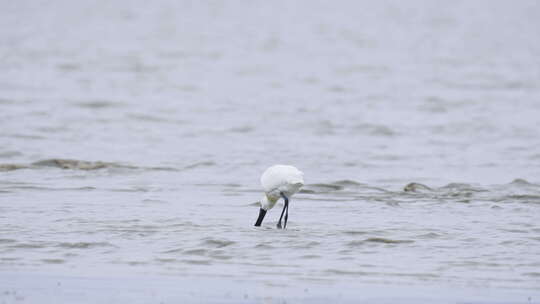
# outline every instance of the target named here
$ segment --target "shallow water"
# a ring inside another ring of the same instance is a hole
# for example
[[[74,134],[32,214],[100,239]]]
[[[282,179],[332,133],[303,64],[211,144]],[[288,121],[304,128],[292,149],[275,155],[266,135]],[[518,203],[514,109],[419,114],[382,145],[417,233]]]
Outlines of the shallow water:
[[[104,275],[203,278],[257,282],[266,286],[323,284],[318,286],[378,285],[441,286],[468,286],[474,289],[521,290],[523,296],[537,295],[540,284],[540,86],[540,9],[536,1],[414,2],[406,6],[396,2],[249,2],[138,2],[127,8],[115,3],[23,2],[6,3],[0,13],[0,222],[0,272],[48,273],[96,278]],[[287,231],[275,229],[281,205],[268,213],[262,228],[254,228],[261,191],[258,178],[264,169],[274,163],[292,164],[304,171],[307,184],[292,200]]]

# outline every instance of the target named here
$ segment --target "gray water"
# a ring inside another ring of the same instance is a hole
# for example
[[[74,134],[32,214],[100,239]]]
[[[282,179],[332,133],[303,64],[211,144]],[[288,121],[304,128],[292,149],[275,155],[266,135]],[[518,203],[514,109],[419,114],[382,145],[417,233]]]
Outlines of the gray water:
[[[15,272],[26,276],[16,287],[20,294],[35,292],[38,274],[88,278],[149,276],[166,281],[172,278],[212,280],[214,286],[227,283],[252,284],[261,288],[232,301],[254,301],[264,289],[307,285],[306,289],[327,288],[330,297],[351,286],[409,286],[401,295],[427,287],[451,289],[455,287],[518,291],[515,301],[539,300],[540,276],[540,5],[535,1],[365,1],[227,1],[135,1],[128,3],[77,1],[3,1],[0,14],[0,272],[8,282]],[[293,164],[305,173],[306,187],[292,199],[287,230],[276,230],[281,204],[269,212],[261,229],[253,227],[262,193],[258,177],[268,166],[278,163]],[[7,288],[2,300],[15,299]],[[40,291],[28,302],[39,302]],[[280,293],[264,299],[280,299]]]

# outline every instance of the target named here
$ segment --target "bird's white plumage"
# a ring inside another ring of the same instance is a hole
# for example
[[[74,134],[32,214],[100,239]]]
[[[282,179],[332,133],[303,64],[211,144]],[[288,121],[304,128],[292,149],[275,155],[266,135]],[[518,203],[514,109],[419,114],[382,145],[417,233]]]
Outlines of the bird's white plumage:
[[[288,197],[290,197],[294,194],[299,191],[304,184],[303,173],[295,167],[286,165],[275,165],[268,168],[261,177],[261,183],[264,190],[265,194],[261,202],[261,207],[265,210],[270,210],[281,196],[280,193],[282,193]]]

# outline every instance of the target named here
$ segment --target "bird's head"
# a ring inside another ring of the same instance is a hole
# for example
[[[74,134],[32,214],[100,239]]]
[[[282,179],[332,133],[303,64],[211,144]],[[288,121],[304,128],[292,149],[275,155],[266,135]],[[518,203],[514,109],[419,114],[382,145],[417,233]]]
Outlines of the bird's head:
[[[265,193],[262,198],[260,202],[261,206],[261,208],[268,211],[268,210],[272,209],[280,197],[278,192],[276,196],[274,193],[270,192],[271,193]]]

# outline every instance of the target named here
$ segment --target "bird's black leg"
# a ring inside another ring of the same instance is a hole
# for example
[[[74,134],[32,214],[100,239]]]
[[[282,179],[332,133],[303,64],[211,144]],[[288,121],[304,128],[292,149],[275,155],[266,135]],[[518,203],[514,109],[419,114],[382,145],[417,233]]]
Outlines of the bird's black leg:
[[[261,208],[260,209],[260,210],[258,218],[254,226],[261,226],[263,220],[267,212],[267,211]]]
[[[286,210],[287,208],[288,210],[288,198],[282,193],[279,194],[283,197],[283,198],[285,202],[284,205],[280,218],[277,225],[277,228],[281,229],[282,227],[281,222],[284,214]],[[285,229],[286,225],[288,217],[288,212],[287,210],[287,214],[285,217]]]
[[[285,210],[284,224],[283,228],[286,229],[287,224],[288,220],[288,213],[289,203],[288,199],[285,200],[286,212]]]

